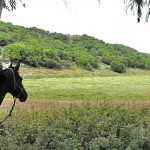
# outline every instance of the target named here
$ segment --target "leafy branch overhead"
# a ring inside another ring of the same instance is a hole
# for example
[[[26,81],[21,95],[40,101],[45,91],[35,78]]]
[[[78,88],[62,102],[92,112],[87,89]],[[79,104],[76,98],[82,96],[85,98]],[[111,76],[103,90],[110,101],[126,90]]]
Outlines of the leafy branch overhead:
[[[145,20],[147,23],[150,15],[150,0],[124,0],[124,3],[127,3],[126,10],[127,11],[130,9],[134,14],[134,9],[136,6],[137,18],[137,19],[138,24],[141,20],[143,9],[143,8],[147,9],[147,13],[145,19]],[[68,4],[67,0],[63,0],[66,6]],[[102,0],[97,0],[100,5],[100,1]]]
[[[5,1],[4,0],[3,7],[10,11],[16,10],[17,4],[16,0],[8,0],[8,1],[9,2]],[[26,7],[26,4],[23,2],[21,1],[23,0],[19,0],[19,2],[24,6],[22,7]]]
[[[150,15],[150,0],[122,0],[125,1],[123,2],[127,4],[126,7],[126,11],[131,10],[133,13],[133,15],[135,10],[133,9],[136,8],[137,18],[137,22],[139,23],[141,21],[142,13],[146,8],[147,12],[145,18],[145,20],[147,23]],[[10,11],[16,10],[17,4],[17,0],[4,0],[0,0],[0,14],[1,16],[2,8],[4,8]],[[69,3],[69,0],[62,0],[67,7]],[[26,5],[22,0],[18,0],[23,6],[24,7],[26,7]],[[99,4],[100,4],[100,0],[97,0]]]
[[[124,0],[124,3],[128,4],[126,6],[126,11],[128,11],[130,9],[133,13],[133,15],[135,10],[133,9],[136,8],[137,18],[137,22],[139,23],[141,21],[142,13],[144,10],[142,9],[146,9],[147,11],[146,18],[145,16],[145,20],[147,23],[150,15],[150,0]],[[101,0],[96,0],[100,3]]]
[[[126,7],[126,11],[130,10],[129,9],[134,13],[134,9],[136,6],[137,18],[137,22],[140,22],[141,20],[143,9],[147,9],[147,13],[145,19],[145,20],[147,23],[150,15],[150,0],[124,0],[124,3],[128,3]]]

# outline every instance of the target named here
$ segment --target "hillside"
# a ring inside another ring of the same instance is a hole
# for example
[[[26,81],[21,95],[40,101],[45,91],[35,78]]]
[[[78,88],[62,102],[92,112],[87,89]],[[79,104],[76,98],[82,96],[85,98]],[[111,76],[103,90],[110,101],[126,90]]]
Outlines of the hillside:
[[[0,46],[2,50],[2,54],[4,57],[8,57],[12,60],[18,60],[27,64],[34,67],[44,67],[52,69],[61,69],[70,68],[75,65],[76,65],[87,70],[99,69],[102,63],[104,63],[111,66],[112,70],[116,72],[122,73],[126,71],[126,68],[137,68],[150,70],[150,54],[146,54],[140,53],[133,49],[129,47],[123,45],[117,44],[108,44],[103,41],[87,35],[81,35],[83,36],[75,35],[67,35],[59,33],[53,33],[39,29],[35,27],[30,28],[26,28],[21,26],[16,26],[9,23],[0,22]]]

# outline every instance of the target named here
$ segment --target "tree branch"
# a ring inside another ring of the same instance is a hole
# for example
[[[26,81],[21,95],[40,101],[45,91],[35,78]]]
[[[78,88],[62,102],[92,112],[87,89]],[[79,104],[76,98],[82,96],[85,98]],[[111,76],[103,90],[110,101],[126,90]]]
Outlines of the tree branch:
[[[0,19],[1,17],[2,11],[4,3],[4,0],[0,0]]]

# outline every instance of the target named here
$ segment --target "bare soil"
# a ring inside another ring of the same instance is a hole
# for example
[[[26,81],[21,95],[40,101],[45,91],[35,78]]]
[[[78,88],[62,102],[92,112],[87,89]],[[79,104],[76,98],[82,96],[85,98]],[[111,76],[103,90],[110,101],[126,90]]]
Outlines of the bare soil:
[[[96,106],[100,105],[109,104],[113,106],[118,106],[125,107],[130,106],[132,107],[137,106],[144,107],[142,106],[146,107],[144,106],[150,106],[150,101],[106,101],[108,102],[104,101],[89,101],[85,102],[81,101],[65,101],[61,100],[63,101],[45,100],[28,100],[25,102],[19,102],[19,100],[17,100],[16,103],[15,108],[18,109],[27,109],[33,107],[40,107],[38,108],[47,107],[58,107],[58,108],[62,107],[67,108],[71,106],[72,105],[80,105],[84,103],[84,104],[88,105],[92,105]],[[4,100],[0,107],[0,109],[11,109],[11,108],[13,104],[13,100]]]
[[[15,108],[19,108],[26,109],[33,107],[48,107],[46,106],[55,107],[66,107],[66,108],[71,106],[72,105],[78,105],[82,103],[81,101],[61,101],[45,100],[29,100],[25,102],[19,102],[19,100],[17,100],[15,106]],[[3,102],[0,107],[0,109],[7,109],[11,108],[13,104],[13,100],[9,100],[7,101],[8,100],[4,101]]]

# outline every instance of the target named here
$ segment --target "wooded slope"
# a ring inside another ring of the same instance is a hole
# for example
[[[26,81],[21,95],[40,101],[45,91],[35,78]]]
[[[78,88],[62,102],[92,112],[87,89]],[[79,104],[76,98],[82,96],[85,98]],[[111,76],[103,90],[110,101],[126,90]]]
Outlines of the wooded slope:
[[[101,62],[110,65],[113,70],[121,73],[126,71],[126,67],[146,69],[150,70],[150,54],[139,53],[139,52],[129,47],[123,45],[117,44],[110,44],[106,43],[102,40],[100,40],[85,34],[81,36],[82,35],[67,35],[59,33],[53,33],[39,29],[35,27],[27,28],[20,26],[13,25],[9,23],[0,22],[0,45],[3,49],[2,53],[4,57],[9,57],[13,60],[18,60],[25,63],[35,67],[41,66],[50,68],[55,69],[62,69],[71,67],[73,65],[77,65],[84,68],[88,70],[99,69]]]

